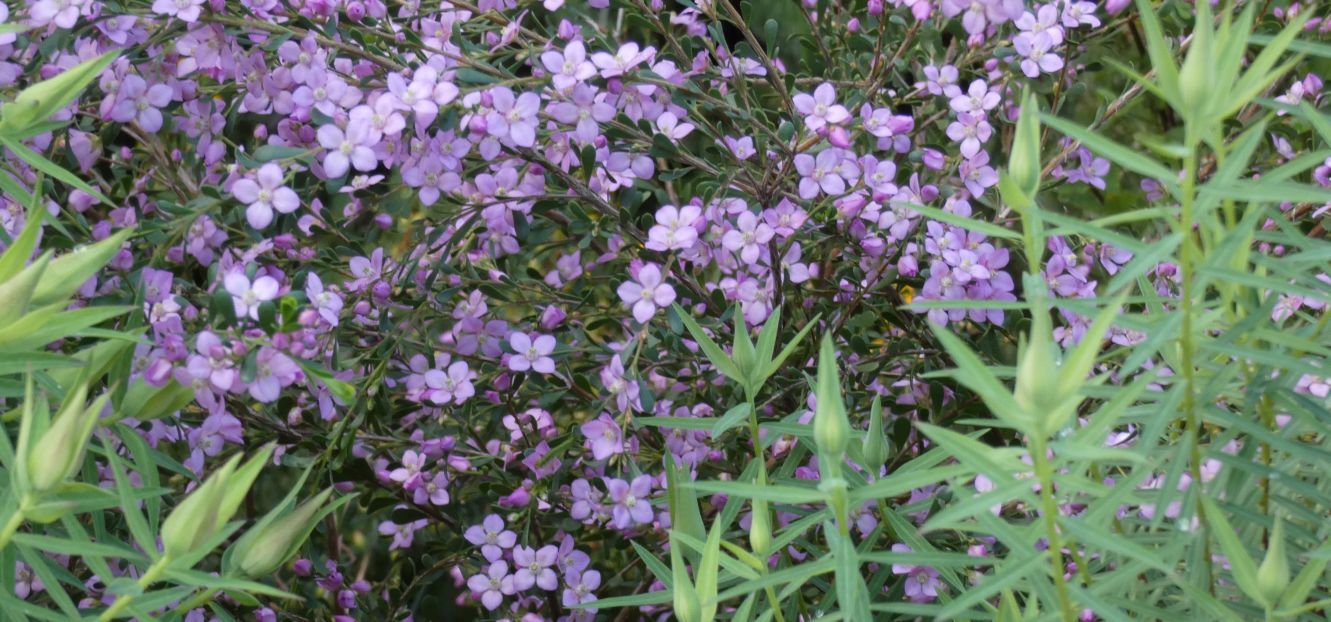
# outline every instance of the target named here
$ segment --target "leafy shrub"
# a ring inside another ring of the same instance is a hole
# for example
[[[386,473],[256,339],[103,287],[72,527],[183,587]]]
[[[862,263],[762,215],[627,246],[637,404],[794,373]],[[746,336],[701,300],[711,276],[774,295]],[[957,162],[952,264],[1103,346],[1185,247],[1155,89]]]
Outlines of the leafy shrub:
[[[238,2],[38,0],[0,10],[0,193],[0,439],[0,611],[17,619],[504,620],[1321,619],[1331,598],[1326,571],[1327,303],[1325,212],[1331,201],[1331,121],[1321,109],[1328,20],[1295,3],[1059,2],[560,0]]]

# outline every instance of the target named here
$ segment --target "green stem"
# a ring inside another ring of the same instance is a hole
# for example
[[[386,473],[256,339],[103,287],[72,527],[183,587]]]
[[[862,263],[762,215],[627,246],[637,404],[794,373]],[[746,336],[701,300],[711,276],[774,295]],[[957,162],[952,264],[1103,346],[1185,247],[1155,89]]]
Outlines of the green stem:
[[[0,530],[0,552],[6,548],[18,529],[23,523],[25,519],[24,513],[21,507],[15,510],[8,520]]]
[[[767,482],[766,464],[763,455],[759,424],[756,409],[756,400],[754,395],[751,391],[745,390],[749,413],[749,425],[753,448],[754,458],[759,470],[759,481]],[[776,593],[772,587],[767,587],[765,592],[770,602],[776,622],[785,622]],[[763,574],[767,574],[766,557],[769,551],[754,551],[757,555],[762,556],[760,560],[763,564],[761,570]],[[765,506],[760,511],[769,511]],[[756,506],[755,511],[760,510]]]
[[[139,589],[145,590],[163,574],[172,561],[170,557],[164,556],[155,561],[138,580]],[[108,622],[117,618],[121,612],[129,606],[134,599],[134,595],[126,594],[118,597],[109,608],[98,617],[98,622]]]
[[[1041,437],[1033,437],[1032,448],[1032,457],[1036,474],[1040,487],[1041,514],[1046,528],[1046,537],[1051,555],[1051,575],[1056,587],[1061,615],[1065,622],[1075,622],[1077,618],[1064,576],[1065,564],[1062,552],[1063,544],[1057,525],[1058,507],[1053,495],[1053,467],[1047,456],[1046,441]]]
[[[1184,387],[1184,393],[1182,407],[1185,414],[1185,438],[1189,451],[1189,471],[1193,484],[1191,489],[1201,494],[1202,477],[1201,473],[1200,426],[1196,404],[1196,377],[1194,360],[1196,351],[1193,329],[1194,303],[1194,276],[1197,260],[1196,238],[1193,230],[1195,225],[1194,206],[1197,176],[1196,141],[1189,141],[1188,154],[1184,160],[1184,176],[1181,186],[1179,230],[1182,236],[1180,259],[1181,294],[1180,309],[1182,316],[1179,346]],[[1208,588],[1214,595],[1214,585],[1209,538],[1206,534],[1207,524],[1203,507],[1198,503],[1197,510],[1199,532],[1205,549],[1203,556]]]
[[[218,588],[209,588],[193,596],[175,609],[175,613],[183,615],[194,609],[204,605],[211,600],[214,595],[219,591]]]

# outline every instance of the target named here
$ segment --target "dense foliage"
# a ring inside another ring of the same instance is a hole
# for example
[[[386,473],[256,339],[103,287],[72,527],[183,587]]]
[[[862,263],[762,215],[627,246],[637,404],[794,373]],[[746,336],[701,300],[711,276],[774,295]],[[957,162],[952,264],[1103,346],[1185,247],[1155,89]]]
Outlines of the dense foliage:
[[[1323,619],[1330,604],[1331,431],[1326,220],[1331,202],[1331,117],[1321,110],[1331,20],[1298,3],[1021,0],[405,0],[30,0],[0,5],[0,511],[0,619],[319,620],[1066,620]]]

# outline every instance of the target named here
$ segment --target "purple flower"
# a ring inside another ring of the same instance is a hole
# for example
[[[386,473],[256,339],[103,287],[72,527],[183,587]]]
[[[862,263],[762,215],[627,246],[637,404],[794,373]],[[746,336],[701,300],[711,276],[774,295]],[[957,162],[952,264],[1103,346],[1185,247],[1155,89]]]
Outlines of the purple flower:
[[[224,347],[218,337],[210,331],[201,331],[196,340],[196,354],[190,356],[187,362],[187,370],[191,377],[200,380],[206,380],[213,389],[222,392],[229,391],[239,377],[230,350]]]
[[[971,158],[963,160],[959,167],[959,174],[967,190],[973,196],[977,197],[981,196],[986,188],[994,186],[998,183],[998,176],[992,167],[988,166],[989,156],[985,151],[979,151]]]
[[[247,178],[240,179],[232,187],[232,193],[238,200],[247,205],[246,216],[250,225],[256,229],[263,229],[271,223],[274,209],[281,213],[291,213],[300,207],[299,198],[293,190],[283,185],[283,173],[281,167],[273,163],[267,163],[258,169],[254,180]]]
[[[272,347],[263,346],[256,355],[256,365],[255,378],[249,385],[249,394],[258,401],[268,403],[276,401],[282,388],[291,384],[300,376],[300,367],[288,357]]]
[[[580,604],[584,604],[598,600],[593,592],[601,585],[601,574],[595,570],[589,570],[582,572],[571,570],[565,574],[566,587],[562,595],[562,604],[566,607],[573,607]],[[594,613],[597,609],[586,609]]]
[[[435,404],[442,405],[451,401],[459,406],[476,393],[471,379],[474,375],[465,361],[455,361],[450,364],[446,372],[438,369],[432,369],[424,373],[424,381],[428,391],[428,399]]]
[[[397,524],[391,521],[384,521],[379,524],[378,531],[381,535],[393,537],[389,550],[405,549],[410,547],[414,540],[414,535],[417,530],[425,527],[429,524],[429,520],[425,518],[403,524]]]
[[[584,84],[574,86],[568,100],[552,103],[548,108],[549,115],[561,123],[574,126],[573,136],[581,145],[592,144],[600,134],[600,124],[612,120],[616,113],[615,107],[607,102],[604,94],[598,94],[594,88]]]
[[[892,573],[905,576],[904,581],[904,595],[913,602],[922,603],[932,602],[938,595],[938,589],[941,584],[938,571],[930,566],[919,566],[903,564],[892,564]],[[898,543],[892,546],[893,552],[906,553],[911,552],[910,546]]]
[[[422,484],[415,488],[413,496],[413,502],[421,506],[427,503],[440,506],[449,504],[450,499],[447,489],[449,481],[445,473],[442,470],[429,479],[422,479]]]
[[[1013,40],[1013,45],[1017,57],[1021,58],[1020,66],[1024,74],[1029,78],[1037,78],[1042,73],[1054,73],[1063,68],[1063,59],[1051,51],[1048,43],[1027,35],[1020,35]]]
[[[537,114],[540,109],[540,97],[536,93],[528,92],[515,97],[513,91],[505,87],[496,87],[490,91],[493,101],[494,111],[486,116],[487,131],[496,138],[509,140],[514,144],[521,147],[531,147],[535,144],[537,121]]]
[[[805,115],[804,122],[807,129],[815,132],[829,125],[838,125],[849,119],[850,113],[845,107],[836,103],[836,95],[834,86],[829,83],[823,83],[817,87],[812,95],[805,93],[797,93],[792,99],[795,109]]]
[[[196,428],[189,432],[187,439],[192,451],[188,462],[196,472],[202,472],[205,457],[217,456],[228,443],[239,445],[243,443],[243,428],[239,419],[225,412],[211,414]]]
[[[609,498],[614,504],[612,508],[612,525],[618,529],[626,529],[634,525],[648,524],[654,519],[654,512],[648,498],[651,493],[653,478],[649,475],[640,475],[629,482],[615,478],[605,478]]]
[[[692,132],[695,126],[689,123],[682,122],[676,115],[670,112],[663,112],[656,120],[656,125],[658,133],[663,134],[673,142],[677,142]]]
[[[591,448],[595,460],[604,460],[613,455],[624,453],[624,446],[620,427],[608,414],[602,413],[597,419],[584,423],[580,429]]]
[[[316,135],[320,146],[328,150],[323,159],[323,169],[330,178],[341,178],[353,165],[357,171],[367,172],[376,168],[379,160],[371,147],[369,125],[363,122],[350,122],[345,131],[333,124],[324,125],[319,128]]]
[[[422,480],[421,472],[426,466],[429,458],[413,450],[406,450],[402,458],[402,466],[393,470],[389,474],[389,479],[402,484],[405,489],[412,490],[418,487]]]
[[[507,563],[501,559],[491,563],[485,574],[477,574],[468,579],[467,586],[474,592],[480,594],[480,600],[487,610],[493,611],[501,606],[505,595],[511,595],[515,593],[514,578],[509,575],[509,569]]]
[[[203,0],[155,0],[151,8],[154,13],[175,17],[186,23],[194,23],[200,16],[202,8]]]
[[[279,291],[279,283],[270,276],[261,276],[252,282],[243,272],[234,271],[227,274],[224,279],[224,286],[227,292],[232,295],[235,314],[237,318],[249,317],[254,320],[258,320],[258,308],[261,303],[275,299]]]
[[[1001,97],[998,91],[994,89],[989,89],[984,80],[977,79],[971,82],[965,94],[958,94],[951,98],[949,104],[952,109],[959,113],[983,113],[996,107],[1001,102]]]
[[[678,208],[672,205],[663,205],[655,214],[656,225],[652,226],[648,232],[648,239],[644,247],[655,251],[683,250],[692,247],[698,239],[698,233],[694,226],[701,216],[701,209],[694,205],[688,205]]]
[[[758,259],[762,246],[768,243],[774,235],[774,230],[764,222],[760,221],[753,212],[745,211],[739,215],[735,228],[726,232],[722,239],[723,246],[733,252],[738,252],[742,261],[747,264],[754,264]]]
[[[306,279],[306,295],[310,302],[315,306],[320,317],[330,326],[336,327],[339,322],[339,316],[344,304],[343,298],[337,293],[330,289],[326,289],[317,274],[310,272]]]
[[[31,567],[21,561],[15,561],[15,570],[14,574],[15,580],[14,590],[16,595],[21,599],[27,599],[30,595],[44,591],[44,584]],[[599,574],[597,577],[599,585]]]
[[[835,196],[844,193],[846,189],[845,181],[839,173],[841,162],[841,152],[836,149],[825,149],[816,156],[803,153],[795,156],[794,163],[797,171],[802,177],[799,183],[799,196],[805,200],[817,197],[820,191],[828,195]]]
[[[55,24],[58,28],[68,29],[73,27],[81,13],[88,3],[88,0],[40,0],[31,6],[29,16],[34,26],[40,27],[49,24]]]
[[[159,109],[170,103],[172,96],[172,89],[164,84],[154,84],[150,88],[142,77],[132,74],[125,77],[121,83],[117,96],[118,101],[112,109],[110,119],[122,123],[136,121],[142,130],[153,134],[162,128],[163,118]]]
[[[1056,47],[1063,42],[1063,32],[1060,22],[1060,14],[1057,4],[1046,4],[1037,8],[1035,14],[1028,11],[1024,12],[1014,23],[1023,33],[1017,36],[1027,36],[1036,42],[1048,48]]]
[[[514,332],[509,335],[508,341],[515,354],[509,358],[508,365],[509,369],[520,372],[530,370],[544,374],[550,374],[555,372],[555,362],[549,355],[557,345],[554,337],[550,335],[536,335],[534,341],[528,334],[521,332]]]
[[[993,129],[982,113],[975,113],[963,112],[958,116],[958,120],[950,124],[947,129],[947,136],[953,140],[960,142],[960,151],[963,157],[972,158],[980,151],[981,145],[991,137]]]
[[[516,544],[516,533],[506,530],[504,520],[497,514],[490,514],[483,520],[482,524],[469,527],[464,533],[464,538],[473,545],[480,546],[483,554],[489,559],[498,558],[504,549],[510,549]]]
[[[552,567],[557,562],[558,549],[553,545],[547,545],[536,551],[530,547],[518,546],[513,551],[513,561],[517,570],[513,578],[514,588],[519,591],[525,591],[534,585],[548,591],[554,591],[558,586],[558,578]]]
[[[562,52],[553,50],[542,53],[541,58],[542,63],[551,76],[551,80],[556,89],[560,91],[565,91],[582,82],[594,77],[597,73],[596,68],[592,63],[588,62],[584,43],[580,41],[571,41]]]
[[[636,279],[619,284],[617,292],[624,304],[632,309],[635,320],[642,324],[646,324],[656,312],[658,308],[663,308],[674,302],[676,293],[672,286],[663,282],[661,271],[656,264],[645,264],[638,272]]]
[[[641,50],[638,44],[630,41],[622,45],[613,56],[607,52],[596,52],[591,57],[592,62],[600,69],[600,75],[604,78],[610,78],[623,75],[636,66],[653,58],[656,50],[650,46]]]

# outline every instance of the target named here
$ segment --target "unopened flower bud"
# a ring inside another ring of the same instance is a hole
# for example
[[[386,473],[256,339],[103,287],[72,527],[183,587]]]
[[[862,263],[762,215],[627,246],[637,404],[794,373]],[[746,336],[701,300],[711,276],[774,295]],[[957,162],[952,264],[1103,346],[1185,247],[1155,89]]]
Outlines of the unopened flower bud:
[[[169,557],[180,557],[191,553],[214,536],[234,515],[255,479],[275,447],[270,444],[259,451],[244,464],[240,465],[240,454],[234,457],[210,476],[170,513],[161,526],[161,537],[165,554]]]
[[[752,502],[752,512],[749,536],[750,548],[754,554],[761,558],[769,552],[772,542],[771,520],[767,501],[755,499]]]
[[[1291,575],[1285,550],[1283,520],[1277,517],[1274,528],[1269,539],[1269,546],[1266,555],[1258,569],[1257,576],[1257,585],[1259,592],[1269,606],[1278,603],[1291,581]]]
[[[272,573],[293,556],[315,526],[332,491],[331,487],[309,499],[288,513],[266,524],[256,525],[252,530],[254,537],[250,538],[248,533],[237,541],[234,554],[236,567],[245,577],[258,578]]]
[[[31,490],[35,492],[46,492],[54,489],[78,471],[83,462],[83,456],[93,429],[101,412],[109,399],[109,394],[105,394],[88,406],[84,402],[87,389],[85,384],[68,396],[65,404],[26,457],[28,481]]]
[[[814,438],[820,457],[820,466],[831,466],[824,463],[839,464],[843,458],[850,437],[849,424],[842,399],[835,354],[830,335],[825,335],[821,344],[815,391],[816,403],[813,431]]]

